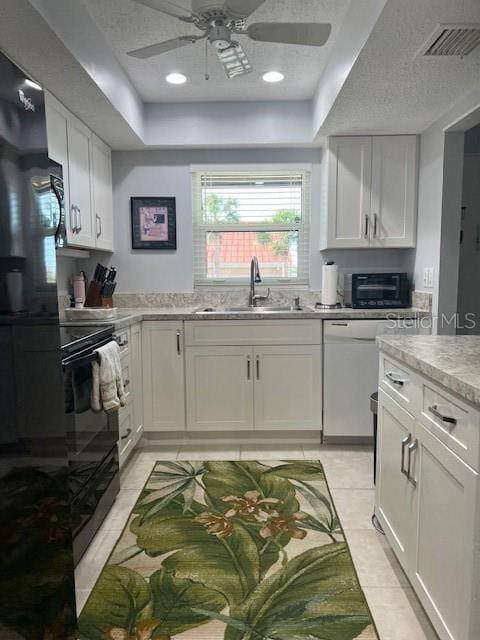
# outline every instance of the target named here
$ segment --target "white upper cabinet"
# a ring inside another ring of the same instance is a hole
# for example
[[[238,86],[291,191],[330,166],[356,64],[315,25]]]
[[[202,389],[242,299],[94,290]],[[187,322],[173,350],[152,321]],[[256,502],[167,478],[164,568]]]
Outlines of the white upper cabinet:
[[[49,156],[63,167],[67,232],[67,246],[113,251],[113,217],[111,163],[111,151],[96,135],[49,93],[45,92]]]
[[[328,207],[326,236],[321,249],[334,248],[415,247],[417,192],[417,136],[359,136],[354,137],[334,137],[329,139],[328,152]]]
[[[113,251],[113,215],[112,192],[111,159],[111,150],[97,136],[92,135],[93,194],[93,212],[95,227],[95,242],[97,248],[105,250]]]
[[[95,246],[95,239],[91,200],[92,186],[91,179],[92,175],[91,158],[91,131],[77,119],[71,116],[68,125],[68,153],[70,204],[70,219],[73,223],[74,233],[70,245],[90,248]]]
[[[371,206],[372,224],[372,247],[412,247],[415,243],[416,219],[417,177],[417,147],[416,136],[381,136],[373,138],[372,173],[372,202]]]
[[[328,239],[327,248],[370,247],[371,172],[372,168],[372,137],[354,137],[344,138],[330,138],[329,144],[328,163]]]

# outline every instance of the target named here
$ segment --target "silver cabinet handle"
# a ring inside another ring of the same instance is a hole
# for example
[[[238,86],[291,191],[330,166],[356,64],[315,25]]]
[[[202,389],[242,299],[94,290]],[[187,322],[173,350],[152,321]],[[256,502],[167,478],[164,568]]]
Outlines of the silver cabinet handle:
[[[256,379],[259,380],[260,380],[260,358],[257,354],[256,359]]]
[[[114,338],[118,345],[121,347],[127,346],[129,342],[127,337],[122,342],[121,339],[119,336],[114,336]]]
[[[418,440],[415,440],[415,441],[408,445],[408,464],[407,477],[410,482],[416,487],[417,483],[415,479],[415,478],[412,477],[411,473],[411,469],[412,453],[418,449]]]
[[[350,325],[346,322],[332,322],[332,326],[340,326],[347,327]]]
[[[365,214],[365,228],[364,237],[367,238],[368,238],[369,234],[369,226],[370,222],[368,214]]]
[[[181,332],[179,330],[176,332],[176,336],[177,354],[180,355],[181,355]]]
[[[83,229],[82,220],[81,208],[77,206],[78,218],[79,224],[78,228],[78,232],[79,232]]]
[[[102,234],[102,224],[101,217],[96,212],[97,231],[97,238],[99,238]]]
[[[433,414],[436,417],[448,424],[457,425],[458,422],[457,419],[450,416],[447,416],[441,413],[438,409],[438,405],[433,405],[428,407],[429,412]]]
[[[125,435],[121,437],[121,440],[125,440],[126,439],[131,435],[132,429],[130,428],[128,428]]]
[[[130,384],[130,380],[128,379],[127,378],[124,382],[124,388],[127,388]]]
[[[386,372],[386,376],[392,383],[397,385],[400,386],[404,386],[404,384],[408,382],[408,379],[404,379],[397,377],[400,374],[396,374],[392,372]]]
[[[378,223],[378,214],[376,213],[373,214],[374,220],[373,237],[375,238],[377,237]]]
[[[405,469],[405,450],[406,446],[410,444],[412,439],[412,434],[409,433],[402,441],[401,462],[401,473],[407,477],[408,479],[408,473]]]
[[[247,380],[250,380],[251,378],[251,357],[249,356],[247,356]]]
[[[71,204],[71,214],[72,212],[70,223],[72,233],[76,233],[78,232],[78,228],[76,212],[77,208],[74,204]]]

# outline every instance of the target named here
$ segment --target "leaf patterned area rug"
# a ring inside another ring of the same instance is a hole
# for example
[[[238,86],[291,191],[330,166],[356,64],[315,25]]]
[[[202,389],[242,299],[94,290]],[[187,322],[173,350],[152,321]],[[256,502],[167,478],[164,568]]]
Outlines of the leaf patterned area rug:
[[[379,640],[337,516],[321,464],[317,461],[265,462],[179,462],[157,462],[131,515],[79,618],[79,634],[85,640]]]

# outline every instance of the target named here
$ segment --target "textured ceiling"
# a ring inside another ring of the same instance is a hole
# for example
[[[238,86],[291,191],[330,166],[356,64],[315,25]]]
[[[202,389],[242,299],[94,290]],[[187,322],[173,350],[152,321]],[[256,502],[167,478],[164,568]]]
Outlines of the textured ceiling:
[[[302,100],[311,98],[317,86],[329,52],[331,43],[335,38],[350,0],[268,0],[250,17],[249,22],[266,21],[297,21],[332,22],[332,33],[329,43],[323,47],[313,47],[258,43],[241,36],[239,38],[254,68],[254,73],[229,81],[211,46],[208,50],[209,82],[205,81],[205,46],[204,42],[158,56],[150,60],[137,60],[126,55],[126,51],[191,33],[201,34],[195,27],[128,0],[83,0],[89,12],[145,102],[243,101],[284,100]],[[260,79],[264,72],[272,69],[282,71],[286,77],[285,81],[277,85],[268,85]],[[172,71],[181,71],[189,77],[190,82],[179,87],[168,85],[163,78]],[[191,6],[188,0],[178,0],[178,5]]]
[[[414,59],[415,54],[439,22],[480,22],[480,0],[389,0],[360,56],[322,127],[320,134],[390,133],[421,132],[445,113],[458,100],[480,84],[480,47],[463,60],[446,58],[435,59],[419,58]]]

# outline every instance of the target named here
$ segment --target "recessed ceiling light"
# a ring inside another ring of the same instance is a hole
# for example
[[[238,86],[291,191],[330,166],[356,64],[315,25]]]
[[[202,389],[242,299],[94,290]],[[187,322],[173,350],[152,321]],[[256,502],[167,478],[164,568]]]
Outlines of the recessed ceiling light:
[[[170,73],[170,74],[166,76],[166,81],[171,84],[178,85],[179,85],[183,84],[187,82],[187,78],[184,74],[174,72],[176,73]]]
[[[25,84],[30,88],[40,91],[42,91],[42,87],[37,83],[29,79],[25,79]]]
[[[283,81],[285,76],[280,72],[275,71],[271,71],[266,73],[263,75],[263,80],[266,82],[271,83],[275,83]]]

